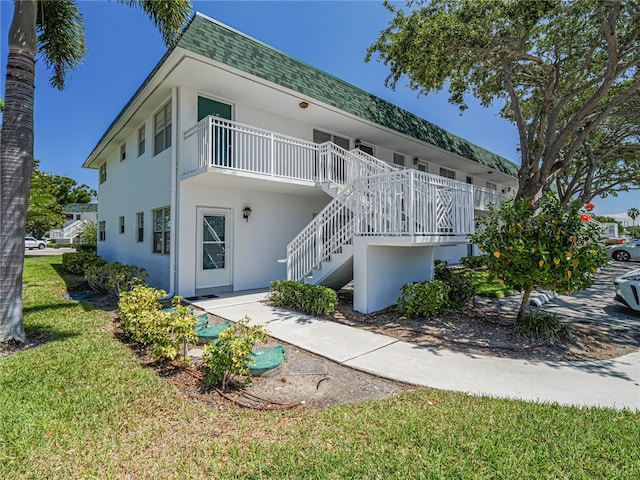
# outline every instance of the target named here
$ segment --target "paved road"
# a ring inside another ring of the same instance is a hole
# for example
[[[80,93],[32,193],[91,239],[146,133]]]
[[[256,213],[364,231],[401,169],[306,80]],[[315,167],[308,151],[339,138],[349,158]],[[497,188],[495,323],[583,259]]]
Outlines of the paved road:
[[[27,248],[25,251],[25,256],[34,256],[61,255],[68,252],[76,252],[75,248],[70,248],[66,247],[62,248],[52,248],[48,247],[42,250],[38,249],[28,250]]]

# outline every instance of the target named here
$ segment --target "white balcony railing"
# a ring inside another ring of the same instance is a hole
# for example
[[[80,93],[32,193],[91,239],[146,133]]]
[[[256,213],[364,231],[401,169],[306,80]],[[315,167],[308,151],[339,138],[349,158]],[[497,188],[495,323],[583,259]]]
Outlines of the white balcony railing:
[[[463,236],[473,231],[473,209],[486,209],[491,202],[498,205],[507,197],[494,191],[419,171],[389,164],[359,150],[348,151],[330,142],[318,144],[212,116],[208,116],[184,133],[184,147],[180,172],[185,175],[212,167],[224,168],[269,176],[327,184],[337,187],[339,194],[287,245],[287,278],[300,280],[352,241],[354,236],[429,236],[433,238]]]
[[[474,208],[477,210],[482,210],[487,211],[490,204],[492,204],[496,207],[499,207],[504,200],[514,198],[514,195],[500,193],[496,191],[482,187],[474,186],[473,190]]]

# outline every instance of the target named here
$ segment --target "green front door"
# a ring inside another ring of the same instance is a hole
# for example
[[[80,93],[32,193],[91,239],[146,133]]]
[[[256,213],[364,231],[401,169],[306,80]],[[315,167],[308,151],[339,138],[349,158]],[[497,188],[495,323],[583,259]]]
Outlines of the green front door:
[[[232,157],[231,153],[232,147],[232,132],[230,124],[223,121],[214,124],[212,138],[213,166],[232,166]],[[217,117],[223,120],[232,120],[232,109],[231,105],[216,101],[208,98],[198,97],[198,121],[210,115]]]

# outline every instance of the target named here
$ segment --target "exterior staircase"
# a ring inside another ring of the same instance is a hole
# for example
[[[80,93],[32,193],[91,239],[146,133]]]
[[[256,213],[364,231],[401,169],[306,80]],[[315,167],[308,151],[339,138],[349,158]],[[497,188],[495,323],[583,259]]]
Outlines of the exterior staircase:
[[[334,199],[287,245],[287,278],[339,288],[350,281],[353,275],[354,239],[360,237],[378,245],[434,245],[466,243],[466,235],[473,231],[474,208],[482,211],[490,203],[498,203],[507,197],[479,187],[412,169],[389,164],[359,150],[348,151],[330,142],[319,144],[218,117],[208,116],[184,132],[184,152],[179,172],[183,179],[209,171],[233,170],[238,174],[291,182],[299,182],[320,188]]]

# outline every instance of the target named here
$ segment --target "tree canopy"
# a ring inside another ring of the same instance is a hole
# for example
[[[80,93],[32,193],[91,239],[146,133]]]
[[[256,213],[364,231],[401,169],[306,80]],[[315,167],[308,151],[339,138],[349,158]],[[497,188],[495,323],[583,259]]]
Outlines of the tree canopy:
[[[604,125],[614,112],[630,102],[640,90],[640,6],[637,1],[574,0],[570,2],[559,0],[434,0],[407,2],[408,12],[387,2],[387,7],[395,16],[367,52],[367,62],[376,54],[391,69],[385,84],[394,88],[404,75],[409,79],[409,87],[423,94],[447,87],[450,94],[449,100],[463,110],[468,107],[464,97],[470,94],[479,99],[482,105],[502,104],[501,115],[514,122],[518,129],[521,159],[518,198],[536,197],[551,189],[558,177],[578,175],[570,170],[588,155],[587,151],[593,135],[605,135]],[[604,143],[598,158],[613,162],[617,155],[604,154]]]

